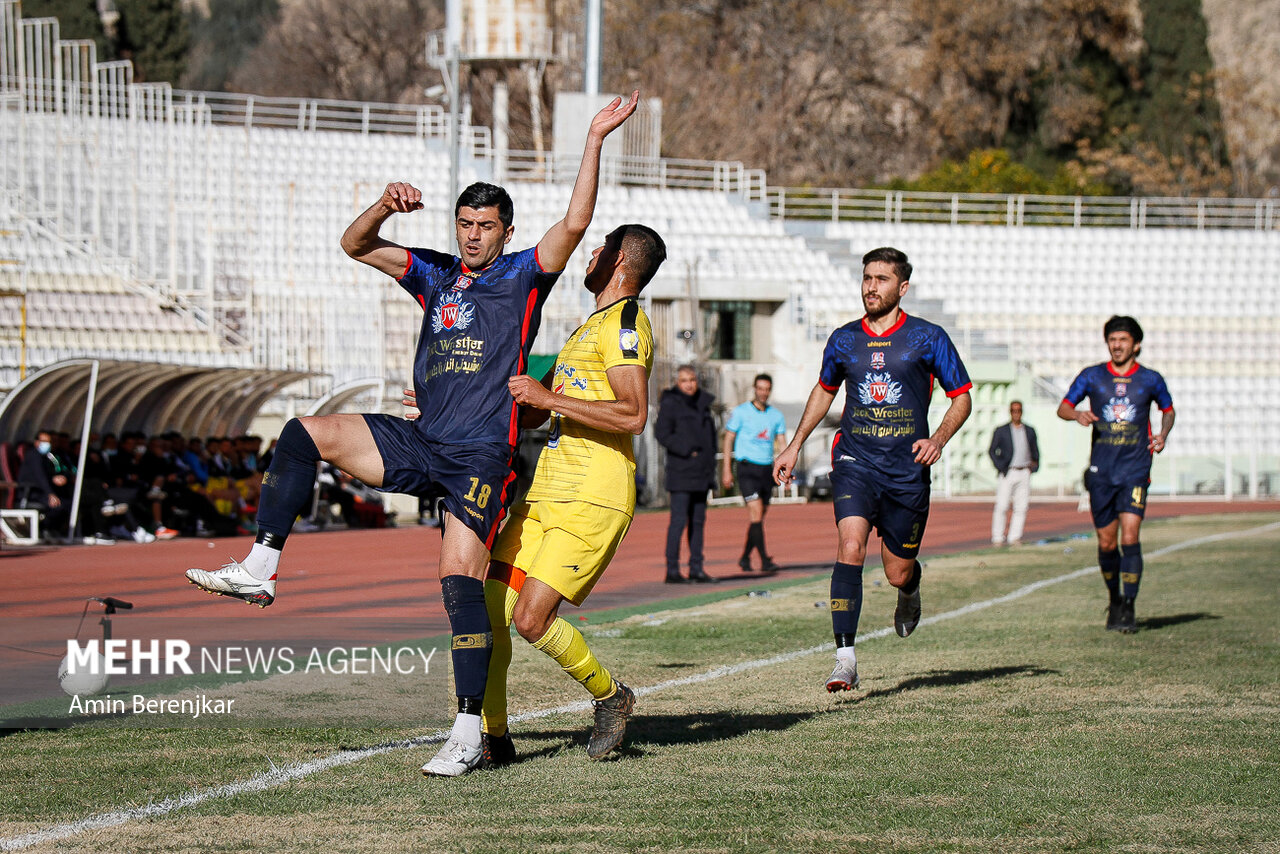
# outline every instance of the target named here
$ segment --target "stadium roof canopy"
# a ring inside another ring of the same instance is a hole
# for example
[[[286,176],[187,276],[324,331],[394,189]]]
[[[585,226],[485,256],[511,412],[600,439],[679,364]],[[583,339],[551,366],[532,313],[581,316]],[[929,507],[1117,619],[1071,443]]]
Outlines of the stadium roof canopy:
[[[76,435],[81,432],[94,361],[99,367],[91,429],[97,433],[139,431],[149,435],[175,430],[187,436],[238,435],[246,432],[260,408],[286,386],[315,375],[306,372],[233,368],[218,368],[110,360],[74,359],[51,364],[16,385],[0,403],[0,440],[13,441],[32,438],[42,428]]]

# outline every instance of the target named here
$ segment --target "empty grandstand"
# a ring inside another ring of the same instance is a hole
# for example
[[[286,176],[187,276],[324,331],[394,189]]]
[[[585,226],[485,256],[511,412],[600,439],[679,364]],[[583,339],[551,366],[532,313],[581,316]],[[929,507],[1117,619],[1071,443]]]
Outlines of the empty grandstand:
[[[578,281],[592,248],[620,221],[648,222],[667,237],[671,257],[647,293],[660,352],[654,399],[677,362],[698,358],[719,373],[718,395],[725,404],[744,399],[751,375],[762,368],[776,375],[775,399],[797,412],[812,384],[825,335],[860,314],[857,259],[867,249],[890,243],[908,251],[918,271],[906,306],[948,326],[979,381],[974,418],[934,474],[953,493],[991,488],[985,445],[1012,395],[1032,401],[1026,417],[1047,434],[1049,466],[1038,485],[1071,489],[1087,452],[1087,437],[1050,417],[1075,370],[1102,359],[1101,322],[1112,313],[1134,313],[1148,330],[1143,359],[1168,377],[1180,423],[1156,472],[1156,490],[1275,493],[1280,472],[1280,207],[1275,200],[1042,199],[768,188],[763,174],[738,163],[606,158],[595,223],[549,303],[535,352],[551,353],[591,309]],[[11,389],[32,373],[63,361],[90,357],[117,361],[286,373],[301,378],[265,407],[276,416],[302,411],[335,387],[377,376],[387,384],[365,404],[392,402],[408,379],[421,312],[390,280],[348,260],[337,243],[345,226],[393,180],[407,180],[424,189],[425,211],[389,221],[386,236],[409,245],[452,247],[448,115],[439,107],[321,101],[177,91],[164,84],[133,83],[128,62],[98,62],[91,42],[61,40],[55,19],[24,19],[16,0],[0,1],[0,388]],[[516,202],[516,246],[534,242],[563,211],[575,165],[546,154],[495,151],[488,128],[459,127],[461,180],[496,180],[508,186]],[[651,482],[657,483],[657,451],[645,460]]]

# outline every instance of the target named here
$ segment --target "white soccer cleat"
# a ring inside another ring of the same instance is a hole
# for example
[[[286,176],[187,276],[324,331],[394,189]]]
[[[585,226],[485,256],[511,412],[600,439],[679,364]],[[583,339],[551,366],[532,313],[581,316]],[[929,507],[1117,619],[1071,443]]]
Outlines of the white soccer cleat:
[[[858,674],[856,660],[852,660],[838,657],[836,665],[831,675],[826,682],[826,689],[830,693],[853,690],[859,687],[860,682]]]
[[[211,572],[196,568],[187,569],[186,574],[188,581],[203,590],[216,595],[234,597],[263,608],[273,604],[277,577],[274,573],[268,580],[255,578],[242,563],[233,560],[218,570]]]
[[[434,757],[420,768],[423,776],[457,777],[479,767],[483,757],[482,745],[478,743],[474,745],[469,744],[452,734]]]

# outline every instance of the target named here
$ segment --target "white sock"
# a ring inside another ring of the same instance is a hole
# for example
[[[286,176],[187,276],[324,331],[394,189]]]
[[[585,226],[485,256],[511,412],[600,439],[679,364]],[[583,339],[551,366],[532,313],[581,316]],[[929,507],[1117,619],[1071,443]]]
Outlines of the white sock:
[[[848,661],[856,664],[855,648],[852,645],[847,647],[841,647],[836,649],[836,656],[838,660]]]
[[[241,562],[255,579],[266,580],[276,574],[281,552],[260,543],[255,543],[252,547],[250,554]]]
[[[469,745],[479,745],[481,741],[481,715],[459,713],[455,719],[451,732],[451,738],[455,738]]]

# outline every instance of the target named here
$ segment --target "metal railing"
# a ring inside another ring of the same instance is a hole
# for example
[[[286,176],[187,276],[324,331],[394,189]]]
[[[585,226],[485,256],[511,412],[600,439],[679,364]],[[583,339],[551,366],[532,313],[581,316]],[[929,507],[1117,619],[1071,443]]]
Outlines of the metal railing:
[[[407,105],[318,99],[284,98],[178,90],[173,94],[174,106],[213,125],[282,129],[304,132],[334,132],[406,135],[448,141],[450,115],[440,105]],[[489,158],[492,154],[491,130],[485,127],[463,126],[460,145],[474,156]]]
[[[601,167],[601,184],[651,187],[661,189],[681,189],[715,191],[741,195],[748,201],[763,201],[767,190],[764,170],[750,169],[740,162],[687,160],[668,158],[625,156],[604,156]],[[569,153],[514,151],[507,153],[505,160],[505,178],[510,180],[555,183],[573,182],[581,160],[581,153]]]
[[[919,223],[973,225],[1148,228],[1155,227],[1280,230],[1280,199],[1068,196],[1051,196],[838,189],[769,187],[767,193],[770,213],[774,218],[850,222]]]

